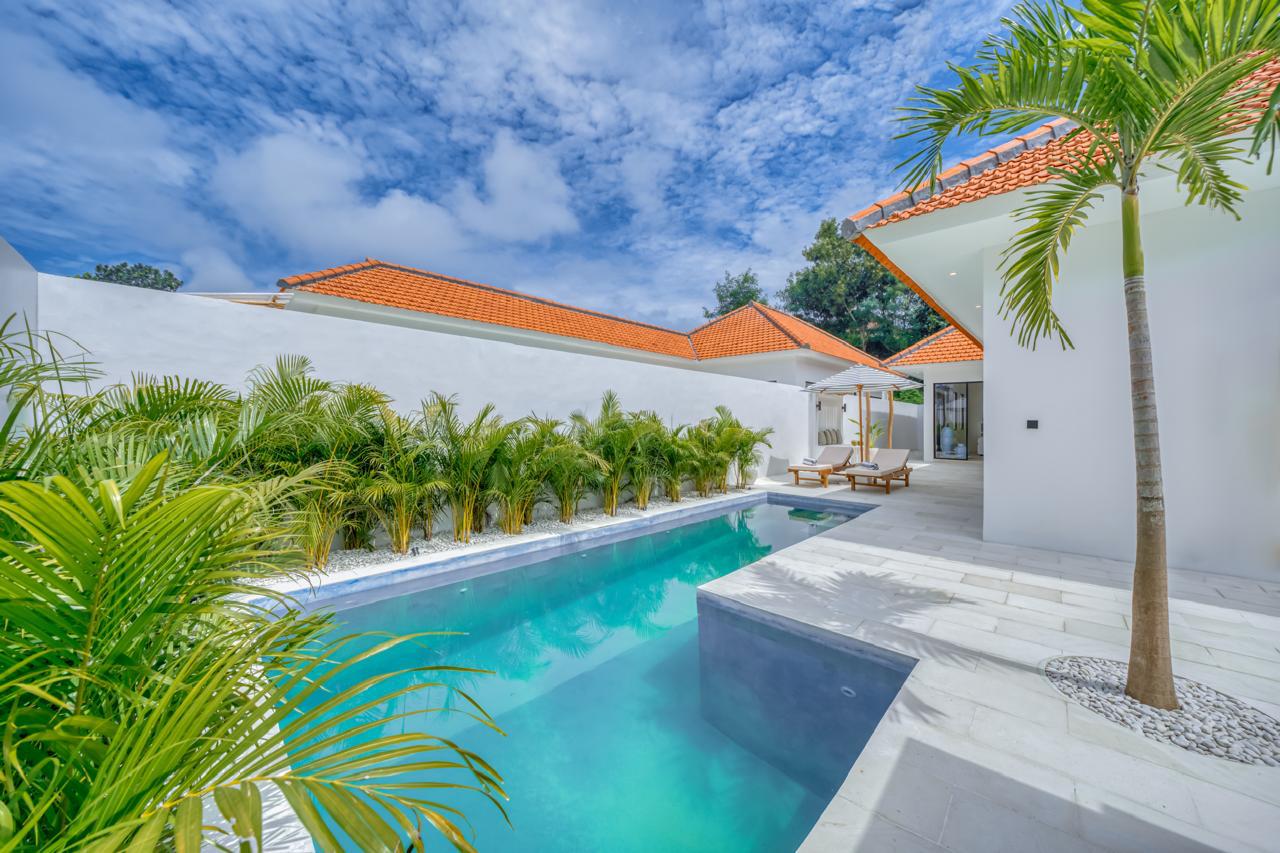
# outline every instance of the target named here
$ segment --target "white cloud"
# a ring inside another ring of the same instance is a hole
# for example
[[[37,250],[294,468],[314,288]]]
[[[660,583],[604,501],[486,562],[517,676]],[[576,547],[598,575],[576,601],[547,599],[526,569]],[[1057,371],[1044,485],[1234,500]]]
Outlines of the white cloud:
[[[435,256],[450,256],[462,247],[462,239],[449,212],[435,203],[395,189],[373,199],[362,198],[358,185],[368,172],[354,146],[335,144],[285,132],[257,139],[245,151],[220,158],[211,178],[211,188],[236,219],[249,229],[258,229],[281,243],[287,253],[338,262],[372,256],[416,262]]]
[[[570,207],[570,190],[561,175],[554,155],[520,142],[509,129],[501,129],[497,135],[492,149],[483,162],[484,198],[473,187],[463,184],[456,189],[450,201],[460,221],[473,232],[492,237],[518,241],[536,240],[548,236],[577,230],[578,222]]]
[[[72,250],[92,241],[123,243],[118,232],[122,223],[130,224],[129,251],[162,253],[193,237],[208,238],[213,230],[205,218],[183,201],[183,189],[193,177],[194,166],[175,144],[173,129],[163,117],[120,96],[103,90],[87,77],[66,69],[44,43],[0,29],[0,183],[3,194],[27,201],[5,212],[34,239],[56,243],[64,240]]]
[[[189,271],[184,284],[185,291],[213,292],[240,292],[254,290],[253,283],[237,263],[221,249],[216,247],[200,247],[183,253],[181,257],[182,263]]]
[[[769,290],[781,287],[822,217],[846,215],[894,188],[893,108],[948,60],[967,61],[975,39],[994,27],[1012,0],[847,0],[837,3],[661,0],[627,7],[525,0],[457,5],[411,0],[386,8],[333,0],[191,0],[178,10],[159,0],[117,0],[109,17],[89,0],[61,0],[0,20],[0,227],[78,255],[128,251],[183,258],[194,279],[267,283],[282,275],[373,255],[676,325],[693,325],[722,271],[754,267]]]

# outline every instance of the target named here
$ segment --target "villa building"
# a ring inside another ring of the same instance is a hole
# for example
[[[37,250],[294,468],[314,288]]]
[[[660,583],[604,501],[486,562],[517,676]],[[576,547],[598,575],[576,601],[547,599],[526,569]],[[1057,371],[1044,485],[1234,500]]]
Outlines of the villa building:
[[[925,377],[926,453],[939,448],[935,396],[962,382],[970,402],[967,430],[977,409],[984,467],[984,539],[1129,560],[1133,554],[1134,469],[1125,309],[1121,287],[1119,201],[1115,190],[1106,191],[1070,244],[1054,294],[1054,305],[1074,343],[1072,350],[1043,339],[1035,350],[1019,346],[1001,309],[1001,255],[1021,226],[1012,215],[1056,167],[1070,168],[1089,144],[1084,135],[1068,136],[1070,125],[1054,121],[943,172],[938,186],[891,196],[846,219],[843,234],[868,250],[955,326],[887,360],[889,366]],[[1153,169],[1142,180],[1143,237],[1168,519],[1169,560],[1175,567],[1273,578],[1280,563],[1280,445],[1275,432],[1280,419],[1280,345],[1273,324],[1280,302],[1280,246],[1273,235],[1280,218],[1280,171],[1269,171],[1265,159],[1233,164],[1232,177],[1248,188],[1237,208],[1242,220],[1187,202],[1174,173]],[[951,348],[967,338],[967,356]],[[965,443],[970,457],[978,450],[971,436]],[[1266,70],[1280,80],[1280,63]]]

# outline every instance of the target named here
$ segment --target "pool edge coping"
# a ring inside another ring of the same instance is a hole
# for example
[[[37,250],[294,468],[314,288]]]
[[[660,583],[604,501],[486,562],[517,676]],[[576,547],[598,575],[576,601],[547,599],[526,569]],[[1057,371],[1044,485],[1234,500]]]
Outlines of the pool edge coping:
[[[684,505],[671,504],[642,515],[617,520],[607,519],[577,530],[540,534],[519,542],[485,544],[470,551],[466,549],[438,552],[406,566],[405,559],[352,569],[349,577],[322,578],[315,582],[301,582],[271,590],[277,595],[292,599],[301,606],[310,607],[318,603],[436,576],[443,580],[493,563],[496,570],[505,561],[544,551],[603,545],[637,536],[650,529],[673,526],[719,515],[737,508],[765,504],[778,504],[800,509],[832,512],[847,517],[846,523],[876,508],[876,504],[848,502],[790,494],[756,486],[742,493],[719,496]],[[268,596],[255,596],[252,603],[267,605],[272,601]]]

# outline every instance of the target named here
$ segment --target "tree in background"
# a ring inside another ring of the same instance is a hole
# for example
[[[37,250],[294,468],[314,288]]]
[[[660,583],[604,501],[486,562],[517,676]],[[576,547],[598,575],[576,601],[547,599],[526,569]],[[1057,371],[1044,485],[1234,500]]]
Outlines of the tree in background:
[[[703,308],[704,318],[711,319],[722,316],[754,301],[767,304],[768,300],[755,273],[749,269],[735,276],[726,271],[722,280],[714,286],[714,292],[717,302],[715,308]]]
[[[93,280],[171,292],[180,288],[185,282],[166,269],[162,270],[148,264],[120,262],[116,264],[98,264],[93,272],[83,273],[75,277],[82,279]]]
[[[809,265],[789,276],[787,284],[777,295],[784,309],[881,359],[893,354],[947,325],[916,294],[900,282],[867,251],[840,237],[835,219],[827,219],[820,224],[813,243],[802,252]]]
[[[1033,347],[1042,338],[1056,339],[1064,349],[1073,347],[1052,302],[1061,262],[1074,233],[1099,203],[1119,207],[1120,219],[1104,220],[1095,227],[1118,231],[1121,247],[1116,284],[1122,287],[1127,318],[1136,493],[1136,550],[1133,582],[1131,639],[1126,694],[1141,703],[1165,709],[1177,709],[1170,645],[1165,512],[1151,338],[1148,321],[1139,198],[1141,180],[1158,168],[1174,170],[1186,200],[1235,215],[1245,187],[1232,178],[1233,165],[1258,156],[1280,136],[1280,89],[1249,78],[1280,57],[1280,0],[1083,0],[1079,7],[1056,0],[1047,6],[1018,6],[1004,33],[987,38],[973,67],[953,67],[956,78],[950,89],[921,88],[903,117],[917,151],[908,159],[904,187],[935,182],[941,170],[944,144],[956,133],[1011,134],[1053,118],[1067,118],[1088,147],[1069,169],[1050,169],[1057,180],[1031,192],[1014,215],[1021,227],[1003,254],[1000,314],[1022,346]]]

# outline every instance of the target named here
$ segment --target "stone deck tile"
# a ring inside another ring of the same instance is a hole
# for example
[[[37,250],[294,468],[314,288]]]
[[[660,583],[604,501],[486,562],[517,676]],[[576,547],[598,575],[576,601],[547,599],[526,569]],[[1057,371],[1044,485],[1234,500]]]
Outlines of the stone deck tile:
[[[1130,566],[1120,561],[981,541],[981,463],[937,463],[916,469],[911,487],[882,491],[769,485],[781,491],[877,505],[876,510],[704,586],[707,592],[912,656],[919,661],[844,783],[801,849],[808,851],[1166,851],[1274,849],[1280,833],[1280,769],[1234,764],[1145,739],[1066,700],[1043,676],[1042,663],[1056,654],[1094,654],[1124,659],[1128,646]],[[1280,583],[1171,570],[1171,616],[1176,670],[1274,712],[1280,705]]]

